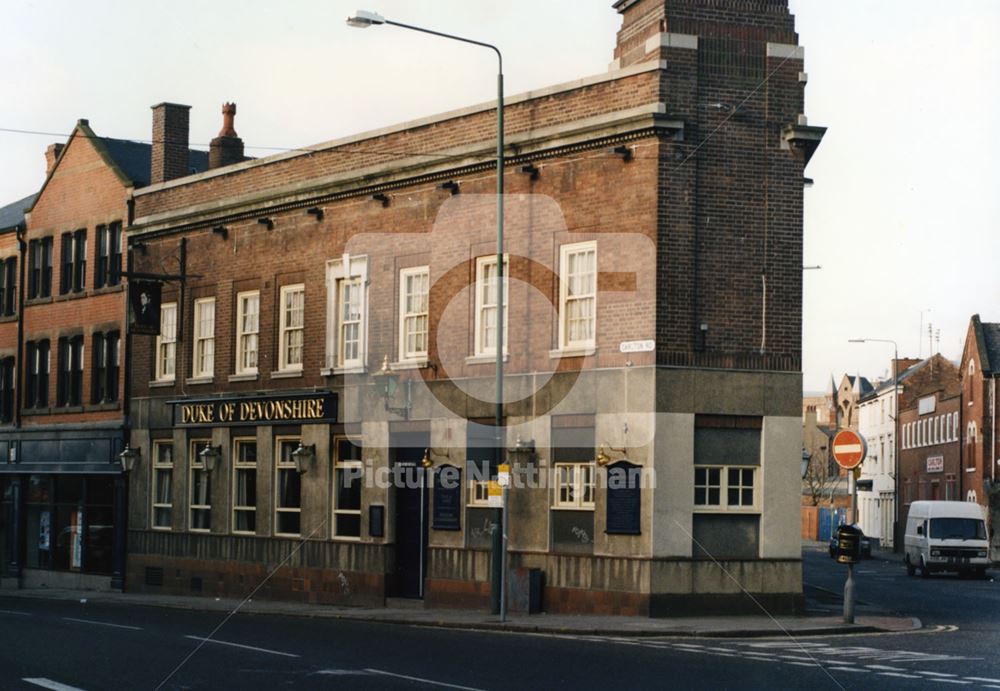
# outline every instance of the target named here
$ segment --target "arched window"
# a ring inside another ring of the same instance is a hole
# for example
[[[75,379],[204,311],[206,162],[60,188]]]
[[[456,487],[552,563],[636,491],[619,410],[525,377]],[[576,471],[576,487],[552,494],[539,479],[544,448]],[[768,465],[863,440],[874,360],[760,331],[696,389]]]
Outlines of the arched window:
[[[971,376],[975,374],[975,363],[973,359],[970,359],[969,363],[968,364],[968,374]]]

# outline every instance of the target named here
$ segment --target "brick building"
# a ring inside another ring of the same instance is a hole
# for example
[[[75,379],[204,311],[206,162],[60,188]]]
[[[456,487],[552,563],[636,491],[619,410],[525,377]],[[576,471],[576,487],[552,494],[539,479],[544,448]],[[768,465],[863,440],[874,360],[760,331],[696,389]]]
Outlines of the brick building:
[[[39,193],[8,207],[16,223],[5,222],[0,245],[4,271],[0,345],[0,494],[3,498],[0,525],[3,547],[3,584],[17,586],[121,588],[125,550],[126,487],[117,455],[122,449],[125,428],[122,359],[125,308],[122,275],[123,228],[130,220],[132,191],[150,182],[150,145],[96,136],[86,120],[79,120],[66,144],[53,144],[46,150],[47,176]],[[196,154],[196,165],[184,174],[205,168],[207,153]]]
[[[785,0],[620,0],[622,26],[610,72],[507,99],[506,263],[509,273],[503,442],[518,471],[510,502],[510,566],[542,570],[548,611],[643,613],[749,609],[756,605],[720,573],[716,558],[769,607],[790,610],[802,598],[798,511],[801,403],[802,171],[824,131],[805,124],[803,56]],[[484,104],[287,153],[163,181],[135,192],[135,222],[128,232],[136,271],[186,277],[163,282],[160,336],[134,337],[131,444],[142,456],[130,482],[128,584],[134,590],[238,595],[248,592],[278,565],[260,595],[379,606],[390,596],[423,598],[432,604],[486,605],[493,512],[476,461],[492,462],[493,364],[496,352],[494,104]],[[610,467],[657,476],[655,486],[606,487]],[[163,139],[184,142],[187,132],[178,128]],[[456,492],[446,484],[448,474],[462,478]]]
[[[961,465],[961,444],[960,419],[962,397],[955,386],[950,386],[945,390],[939,390],[912,400],[910,405],[900,411],[901,438],[900,461],[901,495],[900,520],[905,521],[910,503],[920,500],[962,500],[964,474]],[[956,372],[955,384],[959,383]]]

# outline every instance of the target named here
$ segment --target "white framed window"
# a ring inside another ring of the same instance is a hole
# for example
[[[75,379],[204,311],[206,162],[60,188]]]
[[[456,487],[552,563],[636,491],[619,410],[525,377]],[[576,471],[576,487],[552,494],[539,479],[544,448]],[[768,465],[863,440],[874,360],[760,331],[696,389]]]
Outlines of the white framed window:
[[[192,378],[211,378],[214,373],[215,317],[215,297],[194,300],[194,328],[192,368]]]
[[[258,364],[260,297],[259,291],[240,292],[237,296],[236,347],[236,365],[235,370],[237,374],[258,374]]]
[[[480,356],[496,355],[497,333],[497,259],[495,254],[477,258],[476,265],[475,296],[475,325],[474,348],[475,355]],[[509,341],[509,312],[507,308],[509,304],[509,258],[505,254],[504,261],[503,297],[504,335],[503,349],[506,354]]]
[[[301,529],[301,477],[296,468],[292,454],[301,441],[297,438],[279,436],[276,440],[275,469],[275,526],[274,531],[276,535],[299,536]]]
[[[429,326],[429,266],[400,269],[399,282],[399,361],[415,361],[426,359],[428,350]]]
[[[257,500],[257,443],[255,438],[236,438],[233,443],[233,520],[232,529],[234,533],[247,534],[256,534]]]
[[[301,371],[303,364],[304,326],[304,303],[305,291],[304,284],[281,286],[280,293],[279,355],[279,371]]]
[[[559,347],[565,349],[591,347],[595,346],[596,320],[597,273],[597,245],[595,241],[563,245],[560,249]]]
[[[345,255],[339,259],[327,263],[327,368],[334,370],[363,371],[367,360],[367,297],[368,289],[367,258]]]
[[[590,463],[558,463],[554,465],[555,479],[555,495],[554,508],[579,509],[594,509],[596,485],[595,463]]]
[[[475,479],[470,480],[468,505],[484,507],[489,506],[489,480]]]
[[[713,466],[695,465],[694,470],[694,502],[695,510],[740,511],[752,511],[758,508],[757,495],[757,466]]]
[[[156,381],[175,381],[176,351],[177,303],[163,303],[161,307],[161,319],[160,332],[156,341],[156,354],[155,377]]]
[[[345,437],[339,437],[334,440],[335,452],[333,506],[334,512],[333,519],[334,537],[345,539],[360,539],[361,533],[362,489],[363,470],[362,459],[362,447]]]
[[[190,522],[189,529],[194,532],[209,532],[211,528],[211,498],[210,475],[201,457],[200,453],[210,441],[207,440],[191,440],[190,445],[189,465],[190,469]]]
[[[172,526],[172,513],[173,503],[172,499],[173,459],[173,442],[154,441],[152,456],[153,460],[151,501],[151,525],[153,529],[164,530],[170,530]]]

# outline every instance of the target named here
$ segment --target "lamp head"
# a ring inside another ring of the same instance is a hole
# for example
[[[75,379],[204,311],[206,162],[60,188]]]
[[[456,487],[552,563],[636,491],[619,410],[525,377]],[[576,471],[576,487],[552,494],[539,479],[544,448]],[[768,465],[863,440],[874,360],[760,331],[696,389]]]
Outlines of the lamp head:
[[[433,466],[433,462],[430,457],[429,449],[425,449],[423,456],[421,460],[421,465],[424,469],[428,469]]]
[[[296,467],[296,471],[300,474],[305,473],[313,463],[315,459],[315,445],[303,445],[300,439],[299,445],[291,454]]]
[[[388,355],[385,355],[380,369],[372,375],[380,385],[382,396],[387,399],[394,397],[398,384],[399,375],[391,369]]]
[[[385,23],[385,18],[379,14],[375,12],[363,10],[358,10],[355,15],[347,18],[346,22],[348,26],[355,28],[367,28],[374,25],[381,25]]]
[[[124,473],[130,473],[135,467],[140,455],[140,450],[132,450],[127,443],[125,448],[122,452],[118,454],[118,458]]]
[[[214,471],[218,462],[221,460],[221,451],[219,447],[213,447],[210,442],[206,442],[204,449],[198,454],[204,464],[205,470],[210,473]]]
[[[606,466],[611,462],[611,458],[605,453],[604,445],[599,446],[597,455],[595,460],[596,460],[597,465],[602,467]]]

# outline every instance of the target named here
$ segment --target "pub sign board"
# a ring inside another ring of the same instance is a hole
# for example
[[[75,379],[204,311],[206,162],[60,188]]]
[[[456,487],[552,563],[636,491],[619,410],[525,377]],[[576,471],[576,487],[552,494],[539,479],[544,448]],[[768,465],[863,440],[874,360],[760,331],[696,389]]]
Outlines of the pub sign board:
[[[128,311],[130,333],[141,335],[159,335],[161,327],[160,321],[161,297],[161,284],[153,281],[129,281],[128,286],[129,312]]]
[[[174,426],[184,428],[255,425],[331,423],[337,422],[337,394],[322,391],[307,393],[246,397],[170,400],[174,410]]]

